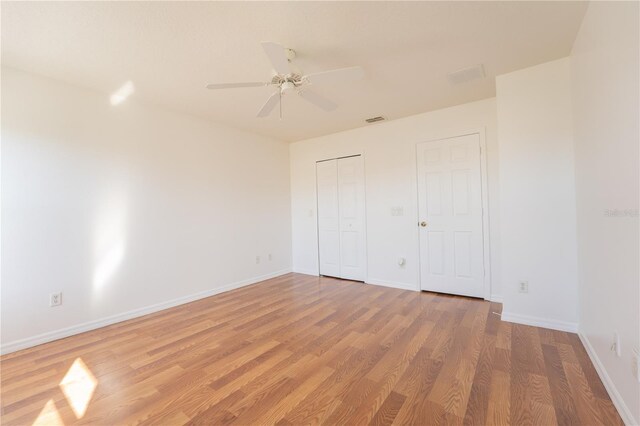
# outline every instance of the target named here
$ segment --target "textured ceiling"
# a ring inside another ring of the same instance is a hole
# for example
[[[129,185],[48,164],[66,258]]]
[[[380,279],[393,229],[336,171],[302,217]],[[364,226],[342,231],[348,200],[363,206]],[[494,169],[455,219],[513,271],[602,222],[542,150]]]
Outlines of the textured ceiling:
[[[386,2],[2,2],[2,64],[112,94],[129,79],[136,85],[132,98],[277,138],[293,141],[363,126],[365,118],[380,115],[392,119],[495,96],[494,76],[568,55],[586,8],[585,2]],[[284,97],[282,121],[277,114],[261,119],[254,117],[273,89],[265,87],[210,91],[203,88],[209,82],[268,81],[272,73],[259,41],[276,41],[297,51],[295,66],[306,73],[356,65],[364,67],[367,79],[353,83],[316,87],[316,91],[340,104],[337,110],[327,113],[294,96]],[[448,72],[483,63],[487,78],[454,85],[447,78]]]

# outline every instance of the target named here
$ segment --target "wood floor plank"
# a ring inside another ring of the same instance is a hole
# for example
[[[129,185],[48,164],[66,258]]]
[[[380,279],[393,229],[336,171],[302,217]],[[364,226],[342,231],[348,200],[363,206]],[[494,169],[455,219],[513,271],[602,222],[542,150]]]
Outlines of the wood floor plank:
[[[380,408],[369,424],[372,425],[391,425],[402,406],[406,398],[405,396],[392,391],[389,394]]]
[[[271,424],[286,425],[319,424],[484,425],[623,424],[577,335],[501,322],[501,304],[455,296],[400,290],[335,279],[287,273],[271,280],[0,357],[0,423],[8,425],[51,424],[160,424],[164,425]],[[82,389],[70,392],[61,383],[75,364],[84,366],[73,376]]]
[[[547,369],[547,375],[549,379],[554,406],[558,422],[564,425],[580,425],[581,423],[576,410],[575,403],[564,370],[561,359],[556,347],[551,345],[543,345],[544,358]]]
[[[621,424],[614,422],[618,419],[610,419],[607,413],[602,411],[601,407],[590,386],[579,364],[575,363],[563,363],[564,370],[566,375],[580,420],[584,424],[590,423],[596,425]]]
[[[495,348],[497,330],[497,326],[491,326],[490,329],[493,333],[489,333],[483,341],[478,362],[472,384],[471,391],[464,418],[465,424],[476,425],[487,425],[487,413],[489,398],[491,391],[491,382],[493,370],[493,359]]]
[[[487,424],[496,425],[507,425],[511,424],[510,407],[510,380],[509,373],[508,373],[495,369],[493,371],[487,413]]]
[[[304,396],[290,412],[286,414],[283,420],[290,424],[300,424],[304,423],[313,424],[323,424],[326,420],[335,410],[340,404],[340,399],[335,396],[351,383],[351,379],[358,375],[358,366],[362,365],[365,358],[365,351],[350,347],[342,353],[344,354],[343,360],[335,366],[334,373],[330,376],[315,389]]]

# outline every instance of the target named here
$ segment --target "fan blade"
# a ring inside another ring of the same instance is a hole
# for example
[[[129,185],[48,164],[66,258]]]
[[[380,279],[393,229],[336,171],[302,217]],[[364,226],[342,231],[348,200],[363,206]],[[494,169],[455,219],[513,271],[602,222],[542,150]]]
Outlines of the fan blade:
[[[286,51],[284,47],[277,43],[271,42],[261,42],[262,46],[274,69],[278,74],[286,75],[291,73],[291,69],[288,61]]]
[[[272,94],[260,110],[257,115],[257,117],[265,117],[269,115],[272,111],[278,104],[280,100],[281,95],[279,91],[277,91],[273,94]]]
[[[359,80],[364,77],[364,72],[363,68],[359,66],[350,67],[315,73],[306,76],[305,79],[312,84],[327,84]]]
[[[337,108],[337,104],[312,91],[308,90],[306,90],[299,92],[300,96],[309,102],[326,111],[332,111]]]
[[[233,83],[213,84],[209,84],[205,87],[208,89],[213,89],[211,90],[220,89],[233,88],[256,87],[266,86],[270,83],[254,82],[248,82],[244,83]]]

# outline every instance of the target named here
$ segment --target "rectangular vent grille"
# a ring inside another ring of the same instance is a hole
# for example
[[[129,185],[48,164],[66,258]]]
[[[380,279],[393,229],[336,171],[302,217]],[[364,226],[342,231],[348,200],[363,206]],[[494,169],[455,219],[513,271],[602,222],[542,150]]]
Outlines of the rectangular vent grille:
[[[367,118],[365,121],[368,123],[373,123],[386,120],[385,119],[385,117],[381,116],[376,116],[378,117]]]
[[[452,72],[448,74],[449,81],[453,84],[458,84],[478,79],[481,79],[485,77],[485,73],[482,64],[467,68]]]

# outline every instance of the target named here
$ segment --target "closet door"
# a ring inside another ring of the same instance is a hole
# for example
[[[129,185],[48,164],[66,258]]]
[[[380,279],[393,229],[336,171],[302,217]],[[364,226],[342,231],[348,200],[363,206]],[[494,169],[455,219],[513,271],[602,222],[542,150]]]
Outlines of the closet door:
[[[366,263],[365,218],[365,201],[364,168],[362,156],[356,156],[338,159],[337,162],[339,209],[340,253],[340,278],[361,281],[365,280]]]
[[[340,277],[340,233],[339,218],[338,195],[338,160],[329,160],[317,163],[317,191],[318,213],[319,257],[320,274],[335,277]]]

